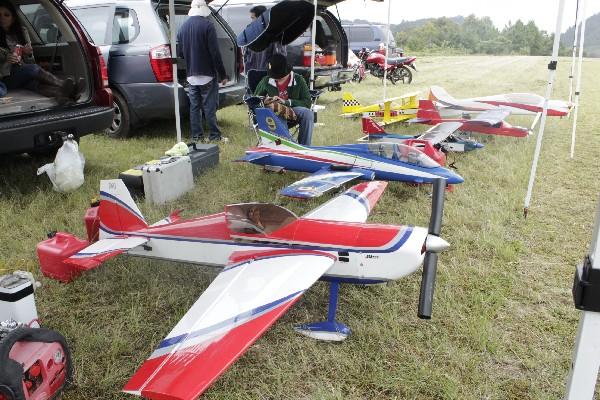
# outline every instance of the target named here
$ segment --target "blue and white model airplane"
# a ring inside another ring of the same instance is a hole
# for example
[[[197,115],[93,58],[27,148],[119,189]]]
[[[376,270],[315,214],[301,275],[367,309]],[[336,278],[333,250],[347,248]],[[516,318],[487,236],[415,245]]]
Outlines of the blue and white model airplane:
[[[310,198],[319,196],[326,192],[354,179],[398,181],[413,183],[432,183],[435,178],[445,178],[447,184],[458,184],[464,181],[461,176],[448,169],[441,166],[417,148],[401,144],[381,142],[375,143],[346,144],[331,146],[304,146],[295,142],[284,125],[269,108],[257,108],[256,113],[260,141],[257,146],[246,150],[245,156],[239,160],[263,166],[268,170],[279,171],[289,170],[313,174],[283,189],[280,193],[289,197]]]

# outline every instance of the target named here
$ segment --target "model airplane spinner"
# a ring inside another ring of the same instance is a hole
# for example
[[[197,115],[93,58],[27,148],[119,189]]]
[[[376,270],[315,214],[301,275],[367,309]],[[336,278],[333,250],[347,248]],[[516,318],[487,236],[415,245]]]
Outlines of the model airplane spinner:
[[[449,246],[439,235],[442,221],[445,180],[437,179],[434,183],[431,220],[429,228],[364,223],[388,184],[376,181],[360,183],[300,218],[282,207],[273,204],[253,203],[228,205],[222,213],[184,220],[175,214],[149,227],[121,180],[101,180],[101,195],[97,213],[99,221],[99,240],[65,259],[62,264],[85,270],[89,270],[122,253],[130,255],[224,267],[215,279],[124,387],[123,391],[153,399],[170,399],[193,400],[203,392],[318,280],[330,282],[329,312],[327,321],[298,326],[297,331],[313,338],[332,341],[344,340],[350,332],[349,328],[335,319],[339,283],[374,284],[396,280],[414,272],[423,264],[423,276],[418,314],[422,318],[430,318],[438,254]]]
[[[510,115],[510,111],[498,108],[479,112],[474,118],[465,118],[465,116],[454,118],[447,118],[442,116],[432,101],[428,100],[419,100],[419,109],[417,113],[417,118],[406,121],[410,123],[418,123],[430,125],[436,125],[445,122],[458,122],[462,123],[458,130],[464,132],[480,133],[484,134],[517,137],[525,137],[530,134],[530,130],[526,128],[512,125],[503,120]]]
[[[437,178],[445,178],[448,184],[463,183],[463,177],[441,166],[417,148],[397,143],[375,143],[347,144],[331,146],[304,146],[294,142],[287,129],[271,110],[266,108],[256,108],[256,115],[260,142],[258,146],[246,150],[246,155],[239,160],[263,166],[268,170],[280,172],[286,170],[312,173],[313,174],[283,189],[280,193],[289,197],[310,198],[315,197],[355,179],[398,181],[413,183],[430,183]]]
[[[513,93],[488,96],[465,99],[456,99],[447,93],[446,90],[438,86],[430,86],[429,99],[435,102],[441,113],[445,117],[483,112],[493,110],[505,110],[514,115],[534,115],[542,112],[545,99],[541,96],[529,93]],[[548,109],[548,116],[565,116],[569,114],[571,108],[568,102],[559,100],[549,100]]]
[[[386,132],[381,125],[374,121],[368,116],[363,116],[362,121],[363,133],[367,134],[358,141],[403,143],[408,144],[421,142],[428,143],[435,148],[439,148],[446,152],[466,152],[485,147],[484,145],[470,138],[464,137],[455,133],[463,124],[460,122],[443,122],[434,126],[421,135],[414,136]],[[433,158],[429,152],[423,151],[429,156]]]
[[[415,117],[418,106],[417,93],[411,93],[398,97],[387,99],[379,103],[367,105],[362,105],[352,94],[345,92],[342,96],[343,104],[341,116],[346,118],[351,117],[359,117],[366,113],[368,115],[379,120],[382,125],[386,125],[407,120]]]

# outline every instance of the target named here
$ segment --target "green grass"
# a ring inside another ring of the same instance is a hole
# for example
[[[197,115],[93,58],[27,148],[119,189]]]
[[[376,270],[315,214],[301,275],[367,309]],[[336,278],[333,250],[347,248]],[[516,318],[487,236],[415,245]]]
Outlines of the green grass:
[[[458,171],[466,181],[447,196],[442,234],[453,246],[440,259],[433,320],[423,321],[416,318],[420,273],[390,284],[368,287],[342,286],[338,318],[353,329],[353,335],[343,344],[320,343],[293,333],[292,325],[326,317],[327,285],[318,283],[204,394],[207,399],[558,399],[564,394],[579,313],[573,307],[570,293],[574,267],[588,250],[597,198],[600,144],[596,130],[600,89],[595,80],[600,61],[585,60],[575,160],[568,160],[572,120],[549,118],[528,219],[523,219],[522,210],[536,138],[484,137],[485,150],[455,157]],[[64,230],[85,236],[82,218],[90,199],[97,194],[100,179],[115,178],[119,172],[161,154],[175,142],[174,123],[152,123],[133,139],[117,141],[93,134],[80,140],[87,160],[85,186],[70,194],[55,193],[46,176],[36,177],[34,172],[44,161],[19,156],[0,160],[0,270],[24,269],[34,272],[44,285],[36,295],[38,310],[44,326],[63,332],[72,346],[75,366],[75,384],[64,399],[107,399],[130,398],[119,392],[125,382],[209,284],[217,271],[200,267],[120,256],[66,286],[40,276],[34,247],[50,230]],[[299,173],[265,174],[256,166],[232,163],[254,139],[247,127],[245,106],[237,106],[218,111],[219,125],[232,142],[221,146],[220,166],[197,178],[193,191],[165,206],[139,205],[148,221],[158,220],[177,208],[185,208],[184,217],[221,211],[224,204],[245,201],[272,201],[301,214],[324,201],[298,202],[280,197],[277,190],[301,177]],[[514,91],[545,94],[548,58],[511,57],[419,57],[412,86],[388,86],[389,97],[420,89],[424,97],[429,84],[441,85],[458,98]],[[369,219],[374,222],[426,225],[429,218],[428,190],[392,183]],[[360,122],[340,119],[341,92],[326,92],[319,103],[328,107],[318,117],[326,125],[315,128],[314,145],[350,142],[360,136]],[[344,87],[365,103],[382,97],[381,81],[370,77],[363,83]],[[560,61],[553,98],[568,98],[569,59]],[[425,128],[393,126],[394,131],[415,133]],[[511,117],[511,123],[528,126],[531,118]]]

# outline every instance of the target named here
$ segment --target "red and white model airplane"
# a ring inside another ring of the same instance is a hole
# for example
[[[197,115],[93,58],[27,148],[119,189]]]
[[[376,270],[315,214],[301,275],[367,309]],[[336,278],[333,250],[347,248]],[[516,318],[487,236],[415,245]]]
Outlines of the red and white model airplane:
[[[327,321],[303,325],[294,329],[312,338],[334,341],[344,340],[351,330],[335,319],[339,283],[373,284],[396,280],[414,272],[424,263],[419,312],[421,318],[430,318],[438,253],[449,247],[448,243],[439,237],[443,210],[445,180],[440,178],[434,181],[432,214],[429,228],[364,223],[386,187],[386,182],[372,181],[357,185],[301,217],[282,207],[273,204],[253,203],[228,205],[222,213],[184,220],[175,215],[148,226],[121,180],[101,180],[101,198],[98,210],[99,226],[99,240],[65,259],[64,263],[83,270],[88,270],[121,253],[139,256],[223,267],[220,273],[124,387],[124,391],[152,399],[194,399],[202,393],[239,357],[318,280],[330,281],[330,301]]]
[[[443,117],[433,101],[429,100],[419,100],[419,108],[417,112],[417,117],[406,122],[413,123],[418,123],[430,125],[437,125],[443,123],[458,122],[462,124],[456,130],[463,132],[470,132],[494,135],[521,137],[525,137],[530,134],[530,130],[526,128],[512,125],[503,120],[510,115],[509,111],[504,109],[496,108],[480,112],[474,118],[467,118],[463,115],[458,117]]]
[[[542,112],[545,99],[540,95],[528,93],[513,93],[463,99],[456,99],[447,93],[446,90],[438,86],[430,86],[429,99],[435,102],[442,115],[446,117],[464,114],[478,113],[491,110],[505,110],[514,115],[534,115]],[[569,114],[571,107],[568,102],[559,100],[549,100],[548,109],[548,116],[565,116]]]

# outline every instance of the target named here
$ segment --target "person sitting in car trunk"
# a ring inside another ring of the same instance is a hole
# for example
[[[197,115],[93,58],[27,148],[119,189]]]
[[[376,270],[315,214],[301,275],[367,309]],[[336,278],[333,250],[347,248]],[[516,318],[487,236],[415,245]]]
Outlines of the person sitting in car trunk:
[[[56,98],[59,104],[63,104],[69,100],[76,101],[79,96],[77,86],[72,78],[61,79],[43,69],[35,63],[30,39],[27,31],[21,24],[13,4],[6,1],[0,1],[0,97],[6,96],[8,90],[23,88],[30,89],[48,97]]]
[[[262,96],[266,96],[264,100],[264,104],[275,112],[282,121],[286,122],[291,121],[295,121],[299,122],[299,130],[298,143],[305,145],[311,144],[314,121],[313,113],[310,109],[311,105],[311,100],[308,87],[303,77],[294,73],[291,66],[287,62],[286,57],[280,54],[275,54],[270,59],[268,65],[268,75],[263,78],[258,84],[253,95]]]

